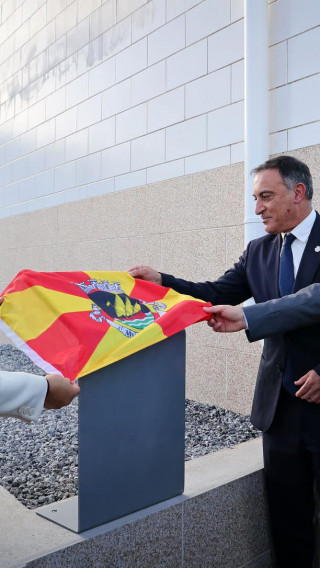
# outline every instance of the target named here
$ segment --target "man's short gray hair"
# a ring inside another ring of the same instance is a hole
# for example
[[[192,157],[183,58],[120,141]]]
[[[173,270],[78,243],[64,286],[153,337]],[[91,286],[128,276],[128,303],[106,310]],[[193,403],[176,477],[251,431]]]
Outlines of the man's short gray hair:
[[[296,184],[303,183],[306,189],[306,199],[311,200],[313,196],[313,187],[312,178],[308,166],[303,162],[291,156],[278,156],[269,160],[253,169],[251,173],[256,174],[262,171],[270,169],[277,169],[289,191],[291,191]]]

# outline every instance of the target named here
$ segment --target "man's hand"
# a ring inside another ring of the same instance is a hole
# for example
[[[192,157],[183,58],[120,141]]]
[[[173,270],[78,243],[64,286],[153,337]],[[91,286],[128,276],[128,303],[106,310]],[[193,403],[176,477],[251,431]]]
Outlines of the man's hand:
[[[219,332],[234,332],[239,331],[246,328],[246,324],[245,319],[242,308],[240,306],[219,305],[211,307],[203,307],[204,311],[212,315],[208,321],[208,325],[213,328],[214,331]]]
[[[148,266],[140,265],[136,265],[128,270],[129,274],[131,274],[134,278],[138,278],[144,280],[153,282],[157,284],[162,285],[162,279],[161,274],[154,269]]]
[[[45,399],[44,406],[47,409],[57,409],[70,404],[74,397],[78,395],[80,391],[80,388],[77,383],[73,382],[66,378],[59,375],[50,374],[45,377],[48,383],[49,387],[47,395]]]
[[[312,403],[320,404],[320,376],[313,370],[312,370],[296,381],[295,380],[295,385],[302,387],[296,392],[296,396],[305,400],[309,402],[314,402]]]

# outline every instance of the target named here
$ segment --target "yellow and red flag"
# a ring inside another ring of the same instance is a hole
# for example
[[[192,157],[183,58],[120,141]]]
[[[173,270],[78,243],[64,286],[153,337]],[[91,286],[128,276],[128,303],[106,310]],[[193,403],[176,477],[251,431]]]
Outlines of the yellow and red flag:
[[[88,271],[84,272],[37,272],[23,269],[12,281],[2,293],[4,301],[0,309],[0,329],[40,367],[49,373],[59,373],[73,380],[79,378],[164,339],[192,324],[210,318],[201,308],[209,304],[153,283],[135,279],[125,272]]]

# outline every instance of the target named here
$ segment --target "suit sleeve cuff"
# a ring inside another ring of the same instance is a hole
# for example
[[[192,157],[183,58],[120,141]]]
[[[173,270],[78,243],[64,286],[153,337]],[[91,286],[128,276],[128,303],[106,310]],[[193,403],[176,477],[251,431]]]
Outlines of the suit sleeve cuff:
[[[320,364],[318,365],[314,368],[314,369],[316,373],[320,376]]]
[[[160,272],[160,273],[162,280],[162,286],[170,288],[172,285],[175,279],[175,277],[169,274],[164,273]]]

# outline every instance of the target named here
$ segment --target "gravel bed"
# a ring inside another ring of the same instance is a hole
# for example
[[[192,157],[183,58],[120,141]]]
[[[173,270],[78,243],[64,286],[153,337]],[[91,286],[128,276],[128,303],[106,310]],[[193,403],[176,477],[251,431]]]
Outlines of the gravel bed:
[[[0,418],[0,484],[18,499],[22,504],[31,509],[76,495],[78,490],[78,440],[77,423],[78,403],[75,399],[70,406],[56,411],[44,411],[38,421],[31,424],[24,423],[17,419]],[[248,416],[239,415],[221,408],[186,400],[186,412],[185,459],[189,460],[257,437],[261,434],[251,424]],[[9,345],[0,345],[0,369],[12,371],[21,370],[37,374],[45,374],[37,367],[19,350]]]

